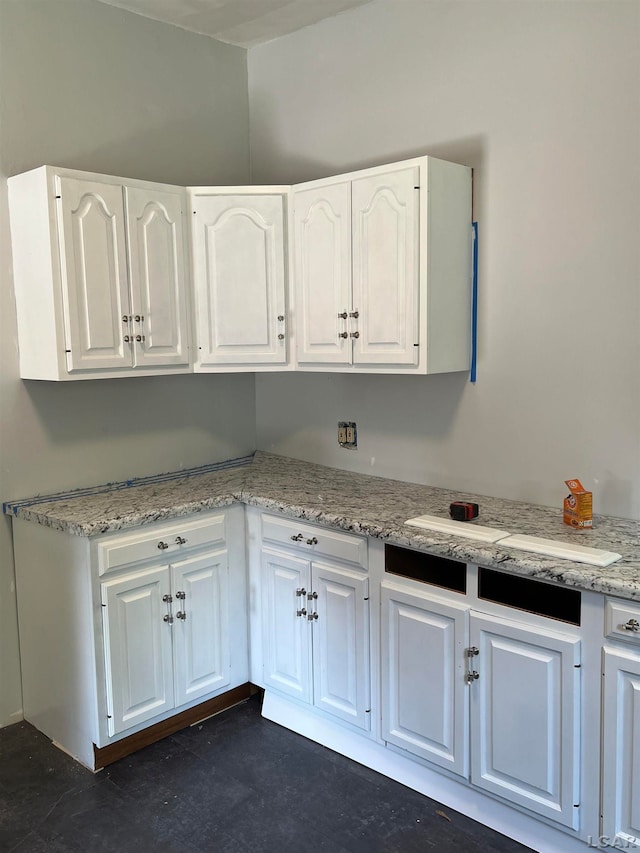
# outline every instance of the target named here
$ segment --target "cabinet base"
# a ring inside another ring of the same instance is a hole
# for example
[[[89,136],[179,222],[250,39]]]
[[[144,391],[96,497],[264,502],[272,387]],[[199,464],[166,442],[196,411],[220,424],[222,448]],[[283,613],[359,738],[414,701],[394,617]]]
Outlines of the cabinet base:
[[[102,748],[94,747],[95,770],[101,769],[112,763],[162,739],[178,731],[217,713],[245,701],[260,689],[248,682],[219,695],[114,743]]]
[[[388,777],[513,839],[540,853],[583,853],[587,848],[586,843],[578,838],[483,794],[466,783],[456,781],[405,756],[398,751],[390,749],[366,736],[362,736],[319,716],[310,708],[305,708],[267,689],[264,695],[262,711],[264,717]]]

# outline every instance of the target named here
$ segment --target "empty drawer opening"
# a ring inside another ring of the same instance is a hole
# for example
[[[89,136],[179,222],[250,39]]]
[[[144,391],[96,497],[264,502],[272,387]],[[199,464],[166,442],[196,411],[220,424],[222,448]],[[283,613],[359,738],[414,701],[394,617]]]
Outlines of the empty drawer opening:
[[[466,563],[392,545],[385,544],[385,572],[465,594],[466,590]]]
[[[480,567],[478,579],[478,598],[579,626],[581,615],[581,593],[577,590],[562,587],[519,576],[515,576]]]

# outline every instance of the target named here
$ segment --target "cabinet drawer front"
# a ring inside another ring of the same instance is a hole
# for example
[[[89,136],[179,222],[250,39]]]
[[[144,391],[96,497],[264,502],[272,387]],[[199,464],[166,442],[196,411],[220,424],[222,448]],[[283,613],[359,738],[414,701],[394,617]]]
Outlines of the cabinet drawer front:
[[[225,541],[225,518],[223,513],[215,516],[191,521],[184,520],[152,530],[138,529],[133,532],[109,538],[97,543],[97,559],[99,576],[132,563],[149,560],[155,557],[160,559],[164,557],[165,561],[175,560],[177,556],[190,549],[211,543],[221,543]]]
[[[640,603],[607,598],[605,612],[605,634],[609,638],[640,644]]]
[[[367,565],[367,543],[365,538],[343,533],[292,519],[287,519],[265,515],[262,518],[262,532],[263,540],[298,549],[309,555],[309,560],[318,555],[328,556],[352,563],[366,569]]]

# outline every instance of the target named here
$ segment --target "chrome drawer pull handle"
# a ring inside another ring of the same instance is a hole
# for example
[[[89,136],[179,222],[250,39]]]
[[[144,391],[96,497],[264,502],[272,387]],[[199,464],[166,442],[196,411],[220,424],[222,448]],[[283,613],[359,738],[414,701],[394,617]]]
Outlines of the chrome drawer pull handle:
[[[640,632],[640,622],[632,617],[628,622],[621,626],[624,630],[634,632]]]
[[[169,548],[169,544],[163,541],[160,541],[157,546],[159,550],[163,551]]]

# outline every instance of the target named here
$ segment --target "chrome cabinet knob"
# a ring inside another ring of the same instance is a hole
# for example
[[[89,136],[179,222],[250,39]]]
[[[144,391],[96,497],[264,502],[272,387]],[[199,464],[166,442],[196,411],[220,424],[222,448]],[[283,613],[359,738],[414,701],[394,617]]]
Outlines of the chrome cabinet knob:
[[[182,621],[186,621],[186,611],[178,611],[176,614],[176,618],[182,620]]]
[[[290,539],[293,541],[300,541],[304,538],[302,534],[300,533],[299,533],[295,535],[291,535]]]
[[[168,614],[165,614],[163,617],[163,621],[167,623],[172,624],[173,622],[174,621],[172,616]]]
[[[348,315],[347,311],[346,310],[338,314],[338,318],[343,319],[347,319]]]
[[[125,335],[123,339],[125,343],[129,343],[132,342],[133,338],[128,335]]]
[[[278,339],[280,340],[284,340],[285,336],[284,334],[280,333],[278,335]]]
[[[144,315],[141,315],[137,314],[134,319],[135,319],[136,322],[140,323],[144,321]]]
[[[316,537],[314,536],[311,538],[306,540],[306,544],[309,545],[313,545],[318,544],[318,541]]]
[[[356,311],[349,312],[349,317],[351,317],[355,319],[359,318],[359,312],[358,310],[354,310]]]
[[[178,535],[175,539],[175,544],[180,545],[186,544],[188,540],[187,539],[183,537]]]
[[[169,548],[169,544],[163,541],[159,541],[157,547],[159,550],[163,551]]]
[[[139,334],[135,336],[135,340],[138,342],[144,342],[145,340],[145,336]]]
[[[277,319],[278,319],[279,322],[284,322],[285,318],[285,316],[283,315],[278,315]]]
[[[623,625],[624,630],[634,632],[640,632],[640,622],[632,617],[628,622]]]
[[[348,334],[347,332],[341,332],[343,333],[338,333],[338,338],[340,338],[347,339],[349,335]]]
[[[360,337],[360,333],[357,331],[350,333],[350,337],[356,339]]]
[[[130,318],[129,317],[128,315],[123,315],[122,318],[122,322],[126,324],[127,323],[128,323]]]

